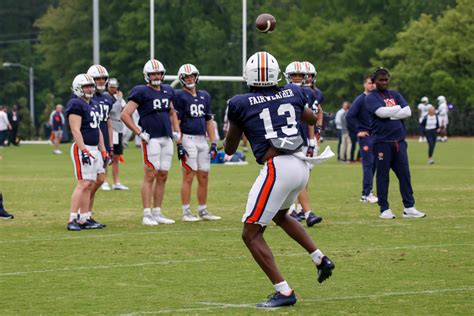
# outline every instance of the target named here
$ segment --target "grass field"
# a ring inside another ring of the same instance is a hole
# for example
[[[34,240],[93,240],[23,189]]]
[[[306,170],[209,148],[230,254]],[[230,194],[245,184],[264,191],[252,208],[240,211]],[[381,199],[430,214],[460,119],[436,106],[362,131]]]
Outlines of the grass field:
[[[113,191],[109,192],[99,191],[96,198],[95,218],[109,225],[105,230],[67,232],[66,227],[70,197],[75,184],[68,144],[61,148],[66,154],[55,156],[50,145],[24,145],[18,148],[0,149],[0,189],[4,195],[6,209],[15,215],[15,220],[0,222],[0,315],[35,314],[111,314],[269,314],[267,310],[254,309],[254,304],[264,300],[274,289],[255,263],[241,240],[241,219],[247,195],[260,167],[252,160],[249,166],[213,166],[210,183],[209,210],[223,217],[221,222],[182,223],[179,219],[181,214],[179,193],[181,174],[176,160],[170,172],[163,209],[165,215],[178,220],[176,224],[145,227],[141,225],[142,210],[139,191],[142,175],[141,153],[133,147],[125,152],[126,163],[121,166],[123,183],[132,189],[127,192]],[[270,226],[265,235],[287,280],[298,296],[298,303],[293,307],[271,311],[277,314],[301,314],[342,315],[349,314],[472,315],[474,308],[474,139],[452,139],[447,143],[438,144],[435,153],[436,165],[427,166],[427,145],[409,141],[412,179],[417,208],[428,213],[424,220],[401,219],[402,205],[397,182],[393,172],[390,194],[391,208],[398,216],[397,220],[385,221],[378,219],[378,206],[359,203],[361,180],[361,165],[340,165],[334,160],[315,168],[310,181],[310,192],[313,209],[324,217],[324,222],[307,230],[321,248],[337,265],[332,278],[322,284],[316,283],[315,269],[308,255],[276,226]],[[197,200],[193,197],[192,206],[195,211]]]

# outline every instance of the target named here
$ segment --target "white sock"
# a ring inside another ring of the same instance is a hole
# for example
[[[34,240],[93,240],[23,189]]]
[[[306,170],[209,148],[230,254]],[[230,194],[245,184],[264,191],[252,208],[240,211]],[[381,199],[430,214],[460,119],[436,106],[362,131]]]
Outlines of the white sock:
[[[77,221],[78,217],[78,213],[70,213],[69,223],[70,222],[72,222],[75,218]]]
[[[159,207],[155,207],[157,208],[153,208],[152,211],[153,215],[161,215],[161,208]]]
[[[307,211],[303,214],[305,215],[305,219],[307,219],[311,212],[312,211]]]
[[[151,209],[149,208],[144,208],[143,213],[144,213],[144,217],[151,216]]]
[[[203,204],[205,205],[198,205],[198,211],[202,211],[206,209],[207,209],[207,204]]]
[[[88,219],[87,217],[87,213],[83,214],[81,213],[79,218],[79,222],[83,223],[84,222]]]
[[[313,262],[317,265],[320,265],[324,256],[324,254],[318,249],[309,255],[311,256]]]
[[[188,204],[183,205],[185,204],[182,205],[183,214],[189,210],[190,209],[190,205]]]
[[[299,212],[303,211],[302,206],[299,202],[296,207],[297,211],[298,212]]]
[[[286,281],[283,281],[279,283],[273,285],[275,290],[286,296],[292,295],[291,294],[292,290],[291,289]]]
[[[92,212],[90,211],[85,214],[86,218],[86,219],[90,219],[91,217]]]

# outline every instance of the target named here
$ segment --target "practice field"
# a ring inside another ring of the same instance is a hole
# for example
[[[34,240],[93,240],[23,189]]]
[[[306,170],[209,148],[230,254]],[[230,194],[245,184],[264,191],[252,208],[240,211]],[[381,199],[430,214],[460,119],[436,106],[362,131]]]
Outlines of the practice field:
[[[98,191],[94,218],[109,225],[103,230],[72,232],[66,230],[70,197],[75,184],[68,145],[62,145],[63,155],[53,155],[50,145],[23,145],[17,148],[0,149],[0,189],[4,195],[6,209],[15,215],[15,220],[0,222],[0,315],[35,314],[98,314],[102,315],[179,314],[268,314],[269,310],[258,310],[253,306],[274,291],[273,287],[253,259],[241,240],[241,218],[249,190],[260,168],[248,154],[249,166],[212,166],[208,204],[210,211],[224,218],[218,222],[184,223],[180,221],[181,210],[179,193],[181,172],[176,159],[170,172],[163,209],[164,214],[178,221],[175,225],[141,226],[142,210],[140,196],[142,169],[140,151],[132,147],[125,152],[126,163],[121,165],[122,182],[130,187],[130,191]],[[426,219],[402,219],[401,213],[403,209],[396,179],[393,173],[390,191],[391,208],[398,217],[390,221],[378,219],[378,206],[360,203],[361,177],[361,164],[338,164],[335,159],[314,169],[310,182],[311,203],[316,213],[325,217],[323,222],[307,230],[321,248],[337,264],[333,277],[322,284],[316,282],[316,270],[306,252],[274,225],[268,228],[265,235],[285,277],[298,296],[298,302],[294,307],[277,309],[274,314],[320,314],[324,315],[347,314],[472,315],[474,308],[474,139],[451,139],[448,143],[437,143],[434,166],[427,165],[427,144],[409,141],[412,179],[417,208],[427,213]],[[196,210],[196,199],[193,195],[192,210]],[[335,150],[335,142],[325,142],[323,147],[329,144]]]

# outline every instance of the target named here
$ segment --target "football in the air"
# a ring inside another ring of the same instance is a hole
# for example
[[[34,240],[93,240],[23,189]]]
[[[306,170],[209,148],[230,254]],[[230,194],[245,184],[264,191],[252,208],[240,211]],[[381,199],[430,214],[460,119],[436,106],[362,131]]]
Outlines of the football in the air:
[[[275,30],[276,24],[276,20],[274,16],[270,14],[266,13],[263,13],[258,16],[256,20],[256,26],[257,30],[263,33],[269,33]]]

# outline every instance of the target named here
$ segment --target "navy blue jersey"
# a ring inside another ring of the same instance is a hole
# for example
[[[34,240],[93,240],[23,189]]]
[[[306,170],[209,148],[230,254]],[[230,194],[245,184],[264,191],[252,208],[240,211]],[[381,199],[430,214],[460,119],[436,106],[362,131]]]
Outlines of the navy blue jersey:
[[[365,103],[366,94],[362,93],[354,99],[346,117],[347,122],[350,129],[357,132],[366,131],[371,133],[371,115],[366,108]]]
[[[324,98],[325,100],[323,92],[319,89],[317,88],[313,88],[314,93],[315,93],[317,104],[320,105],[324,103]]]
[[[138,123],[146,132],[150,134],[151,138],[166,137],[172,137],[170,114],[171,105],[175,98],[175,93],[173,88],[169,85],[161,84],[159,91],[145,85],[139,85],[132,88],[129,95],[128,100],[138,104],[138,108],[137,108],[140,118]]]
[[[405,139],[406,131],[403,120],[392,120],[389,118],[381,118],[374,114],[376,110],[381,107],[388,107],[400,105],[402,108],[408,106],[407,101],[397,91],[391,90],[380,91],[374,88],[365,98],[365,104],[367,109],[371,116],[371,123],[372,135],[375,137],[374,142],[397,142]]]
[[[63,130],[64,121],[63,120],[63,115],[61,112],[55,111],[54,112],[51,116],[51,127],[52,131],[59,131]]]
[[[314,90],[310,87],[302,87],[302,89],[306,97],[306,101],[309,108],[313,110],[313,106],[318,104],[317,96],[315,90]],[[304,143],[304,146],[308,146],[308,136],[309,138],[308,131],[308,126],[307,124],[303,122],[299,122],[298,127],[301,135],[302,135]]]
[[[107,123],[114,101],[112,97],[107,93],[102,93],[96,92],[92,99],[99,105],[100,119],[100,128],[103,135],[104,143],[107,151],[110,151],[110,137],[107,125]]]
[[[184,90],[177,90],[174,105],[178,115],[178,118],[181,122],[180,126],[182,133],[192,135],[206,135],[207,130],[206,125],[206,121],[212,119],[212,116],[210,108],[210,96],[208,92],[203,90],[198,90],[196,96],[191,95],[190,93]]]
[[[306,97],[301,88],[292,84],[288,84],[283,87],[260,88],[255,92],[234,96],[228,103],[228,119],[239,126],[244,132],[249,141],[256,159],[258,163],[262,164],[261,159],[270,146],[268,140],[274,138],[283,138],[287,136],[299,134],[298,124],[301,120],[301,115],[304,109],[307,104]]]
[[[66,106],[65,113],[67,117],[72,114],[80,116],[82,119],[81,126],[80,130],[85,144],[91,146],[97,146],[99,143],[100,133],[99,126],[100,118],[100,114],[99,105],[92,100],[89,104],[81,98],[73,98],[68,101]]]

